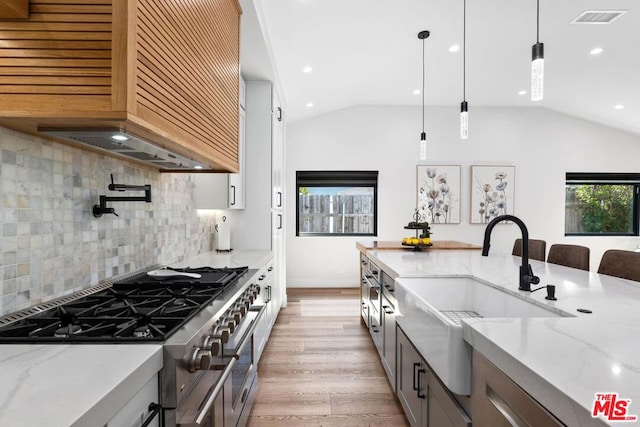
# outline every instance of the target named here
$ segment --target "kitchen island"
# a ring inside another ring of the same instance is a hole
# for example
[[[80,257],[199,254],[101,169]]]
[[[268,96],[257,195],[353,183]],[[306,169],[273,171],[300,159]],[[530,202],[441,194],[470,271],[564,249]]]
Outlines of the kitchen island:
[[[606,425],[606,421],[591,416],[597,394],[617,393],[619,399],[630,399],[627,415],[640,415],[640,342],[637,338],[640,334],[640,283],[532,260],[531,264],[535,275],[540,277],[540,287],[550,283],[556,286],[557,301],[545,300],[545,289],[532,293],[518,290],[518,271],[521,261],[518,256],[492,254],[484,258],[478,251],[428,251],[422,252],[379,250],[369,250],[366,255],[394,279],[405,277],[466,277],[478,280],[541,306],[545,306],[572,317],[526,318],[479,318],[462,320],[464,339],[473,350],[481,354],[564,424],[573,426]],[[406,319],[402,312],[416,304],[414,295],[404,291],[401,280],[395,280],[400,313],[396,320],[419,350],[421,325]],[[577,309],[588,309],[590,313],[581,312]]]
[[[163,367],[163,343],[135,344],[53,344],[0,344],[0,426],[29,426],[84,427],[105,426],[114,427],[136,425],[140,424],[140,414],[145,412],[149,403],[158,401],[158,373]],[[208,252],[170,266],[175,267],[184,266],[241,267],[259,268],[272,257],[271,251],[236,251],[232,254]]]

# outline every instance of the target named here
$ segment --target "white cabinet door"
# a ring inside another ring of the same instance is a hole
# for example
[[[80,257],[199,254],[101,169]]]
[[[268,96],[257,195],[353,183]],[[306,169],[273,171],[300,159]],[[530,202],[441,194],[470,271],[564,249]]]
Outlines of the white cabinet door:
[[[105,427],[129,427],[139,425],[144,421],[150,418],[151,414],[149,404],[159,402],[158,383],[158,375],[155,375],[137,392],[128,401],[109,421]],[[160,426],[159,421],[160,416],[156,415],[148,425],[152,427]]]
[[[273,92],[272,135],[272,167],[271,172],[272,192],[271,205],[273,213],[274,221],[272,233],[272,249],[274,252],[274,280],[276,293],[278,294],[278,301],[279,307],[286,306],[286,279],[285,246],[286,235],[285,234],[285,223],[284,212],[285,194],[284,190],[285,186],[284,174],[285,168],[285,127],[284,114],[280,100],[276,92]]]
[[[272,209],[283,209],[284,203],[284,182],[283,178],[284,172],[284,122],[283,111],[278,98],[274,92],[275,106],[273,114],[272,133],[272,174],[271,178],[272,186]]]
[[[194,192],[194,201],[196,209],[228,209],[228,174],[215,174],[203,173],[201,174],[192,174],[192,179],[195,185]]]
[[[238,135],[239,139],[238,149],[239,173],[211,173],[193,174],[193,180],[195,184],[195,209],[245,209],[245,157],[246,159],[245,150],[245,117],[246,115],[244,106],[245,102],[245,83],[241,79],[240,89],[239,130]]]
[[[244,190],[245,174],[245,111],[241,107],[240,111],[239,122],[239,159],[240,169],[239,173],[234,173],[228,174],[228,202],[227,207],[230,209],[245,209],[245,192]]]

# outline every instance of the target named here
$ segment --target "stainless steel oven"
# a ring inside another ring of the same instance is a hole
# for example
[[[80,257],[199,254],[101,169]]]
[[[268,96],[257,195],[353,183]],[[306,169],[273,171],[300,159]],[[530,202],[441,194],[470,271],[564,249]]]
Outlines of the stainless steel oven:
[[[250,409],[257,386],[257,371],[255,330],[266,320],[263,316],[265,309],[265,305],[253,305],[248,311],[236,328],[233,334],[222,350],[221,355],[211,360],[208,370],[201,376],[196,385],[175,410],[175,425],[180,427],[193,426],[213,427],[228,426],[245,426],[250,410],[243,411],[245,407]]]

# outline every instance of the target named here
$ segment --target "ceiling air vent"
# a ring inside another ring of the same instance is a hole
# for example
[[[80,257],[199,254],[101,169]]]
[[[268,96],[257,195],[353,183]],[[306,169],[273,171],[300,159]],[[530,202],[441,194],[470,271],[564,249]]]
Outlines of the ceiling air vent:
[[[614,21],[627,12],[626,10],[589,10],[583,12],[570,23],[577,24],[608,24]]]

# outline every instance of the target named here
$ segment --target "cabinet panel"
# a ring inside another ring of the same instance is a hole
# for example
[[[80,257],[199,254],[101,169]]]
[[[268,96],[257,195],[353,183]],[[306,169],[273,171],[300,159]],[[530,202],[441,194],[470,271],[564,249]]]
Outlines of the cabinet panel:
[[[383,334],[384,332],[380,324],[379,319],[380,317],[378,312],[374,307],[370,306],[369,317],[370,324],[369,329],[371,336],[377,351],[379,355],[382,355],[383,341]]]
[[[382,359],[383,366],[387,374],[390,383],[393,389],[396,390],[396,335],[395,308],[388,299],[384,291],[382,292],[382,323],[383,336]]]
[[[397,389],[396,393],[404,410],[408,420],[413,427],[425,425],[423,422],[423,416],[426,416],[427,407],[426,392],[426,385],[421,382],[425,380],[426,368],[423,364],[421,358],[413,346],[404,334],[401,329],[397,328],[397,359],[398,363],[397,376]]]
[[[475,351],[473,357],[474,384],[472,398],[472,409],[474,423],[479,426],[489,425],[499,427],[504,426],[508,427],[515,426],[565,426],[557,419],[482,355]]]
[[[245,209],[245,175],[246,171],[245,162],[245,112],[244,108],[240,108],[239,119],[239,167],[240,169],[238,173],[207,173],[193,174],[193,179],[195,186],[195,199],[194,201],[196,209]]]
[[[105,427],[123,427],[128,426],[141,425],[142,421],[149,419],[151,415],[149,408],[150,403],[159,403],[158,382],[158,375],[154,375],[136,394],[131,397],[128,401],[109,421]],[[158,413],[151,421],[149,426],[156,427],[160,425],[160,416]]]
[[[244,209],[245,207],[245,169],[245,119],[245,111],[241,107],[239,117],[239,139],[238,143],[239,171],[238,173],[232,173],[228,174],[228,203],[227,205],[229,209]]]
[[[440,382],[432,372],[430,372],[428,381],[429,385],[428,404],[428,426],[457,427],[471,427],[471,420],[466,414],[462,408]]]
[[[277,94],[274,93],[274,101],[276,106],[273,112],[272,137],[272,175],[271,179],[272,185],[272,209],[283,209],[284,203],[284,188],[283,184],[284,166],[284,127],[283,114]]]
[[[471,427],[471,420],[457,400],[443,385],[431,369],[428,364],[417,351],[400,327],[397,327],[397,360],[396,393],[412,426],[447,427]],[[493,424],[476,424],[480,426],[493,426]]]

